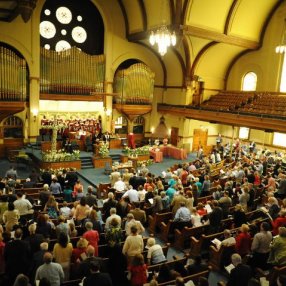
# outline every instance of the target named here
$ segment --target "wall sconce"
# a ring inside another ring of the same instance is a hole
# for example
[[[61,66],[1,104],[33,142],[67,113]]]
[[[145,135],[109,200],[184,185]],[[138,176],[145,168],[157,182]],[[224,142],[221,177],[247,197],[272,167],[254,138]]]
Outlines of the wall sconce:
[[[106,109],[105,111],[107,118],[107,120],[109,120],[112,112],[111,111],[110,109]]]
[[[155,128],[153,127],[151,127],[151,134],[153,134],[155,130]]]
[[[37,117],[38,115],[38,111],[39,113],[38,109],[33,109],[32,112],[34,122],[36,122]]]

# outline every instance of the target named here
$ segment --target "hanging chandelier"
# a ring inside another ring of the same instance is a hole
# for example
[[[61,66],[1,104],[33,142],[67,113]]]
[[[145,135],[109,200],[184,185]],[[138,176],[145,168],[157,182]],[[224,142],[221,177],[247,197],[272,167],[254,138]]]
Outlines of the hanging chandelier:
[[[283,54],[281,53],[286,53],[286,19],[284,19],[284,26],[283,30],[280,44],[276,46],[275,51],[277,53]]]
[[[151,44],[153,47],[156,43],[158,47],[158,51],[161,56],[164,56],[167,52],[168,47],[172,45],[173,46],[175,46],[177,41],[175,32],[173,30],[172,34],[168,29],[166,25],[162,25],[154,32],[153,30],[151,33],[149,39],[150,44]]]

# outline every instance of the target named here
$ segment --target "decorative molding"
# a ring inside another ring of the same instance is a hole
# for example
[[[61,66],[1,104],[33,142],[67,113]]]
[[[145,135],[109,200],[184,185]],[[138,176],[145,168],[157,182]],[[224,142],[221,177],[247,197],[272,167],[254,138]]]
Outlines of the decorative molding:
[[[212,31],[198,27],[186,25],[181,25],[180,27],[183,31],[184,36],[185,35],[192,36],[205,39],[219,43],[223,43],[242,47],[248,49],[255,50],[259,48],[260,46],[259,42],[246,39],[239,37],[228,35],[221,33],[213,31]]]

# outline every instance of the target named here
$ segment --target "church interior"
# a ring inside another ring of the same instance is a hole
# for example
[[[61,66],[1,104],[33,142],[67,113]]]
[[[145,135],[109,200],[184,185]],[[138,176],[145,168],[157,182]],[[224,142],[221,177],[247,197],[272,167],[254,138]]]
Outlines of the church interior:
[[[85,169],[85,160],[90,162],[92,168],[105,168],[104,172],[109,175],[112,171],[112,163],[116,158],[125,167],[141,167],[136,150],[142,153],[147,145],[147,162],[150,158],[159,163],[170,157],[179,161],[207,157],[221,152],[216,148],[223,148],[211,180],[220,175],[216,171],[222,168],[224,162],[231,164],[241,156],[242,149],[252,153],[254,149],[260,154],[278,154],[286,165],[286,60],[286,0],[55,0],[2,0],[0,6],[0,158],[12,162],[17,161],[43,169],[73,167],[77,169]],[[154,231],[161,222],[157,222],[147,229]],[[185,242],[174,240],[181,250]],[[125,152],[133,155],[131,159],[121,154]],[[66,286],[79,285],[72,282],[66,281]],[[94,177],[94,173],[82,176]],[[111,158],[104,155],[112,152]],[[193,235],[189,231],[188,239]]]

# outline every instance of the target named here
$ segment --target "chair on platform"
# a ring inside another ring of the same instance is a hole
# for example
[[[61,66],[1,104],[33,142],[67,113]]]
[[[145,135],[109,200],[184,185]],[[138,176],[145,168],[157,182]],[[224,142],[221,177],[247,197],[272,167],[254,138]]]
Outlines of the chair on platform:
[[[72,151],[77,150],[81,149],[79,147],[79,146],[76,141],[71,141],[71,149]]]
[[[104,174],[109,175],[111,174],[112,170],[110,163],[111,162],[105,162],[105,165]]]
[[[85,142],[86,152],[93,152],[93,145],[90,137],[88,137],[90,136],[86,137]]]

